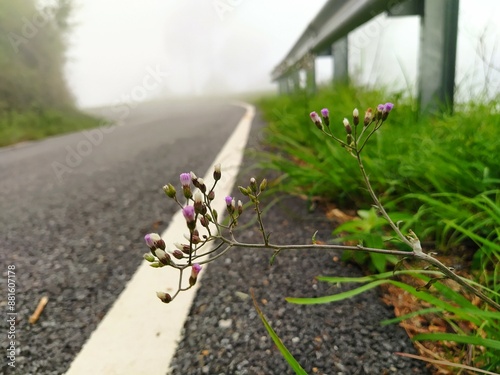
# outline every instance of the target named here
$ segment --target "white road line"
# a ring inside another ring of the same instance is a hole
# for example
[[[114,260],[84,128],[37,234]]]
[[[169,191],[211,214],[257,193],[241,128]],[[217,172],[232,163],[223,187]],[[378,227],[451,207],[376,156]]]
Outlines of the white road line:
[[[86,375],[90,374],[109,375],[164,375],[167,371],[181,336],[181,331],[200,282],[191,290],[179,294],[173,302],[167,305],[160,302],[156,296],[155,291],[165,290],[166,286],[176,287],[178,280],[178,272],[171,269],[153,269],[145,261],[138,269],[110,310],[100,323],[71,365],[66,375]],[[222,177],[218,184],[214,208],[221,213],[225,211],[224,197],[231,194],[243,156],[255,110],[253,106],[243,103],[234,103],[246,108],[246,112],[240,121],[233,133],[215,159],[213,164],[222,163]],[[170,250],[173,242],[183,242],[183,235],[186,231],[185,220],[179,210],[174,216],[169,226],[162,235]],[[210,184],[213,180],[211,168],[203,179]]]

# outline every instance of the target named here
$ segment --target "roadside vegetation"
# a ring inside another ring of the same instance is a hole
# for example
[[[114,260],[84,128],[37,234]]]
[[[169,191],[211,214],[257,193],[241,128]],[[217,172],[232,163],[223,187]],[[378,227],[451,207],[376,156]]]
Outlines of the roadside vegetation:
[[[288,96],[278,96],[261,99],[258,104],[268,125],[264,138],[269,152],[260,154],[262,167],[279,172],[281,176],[275,190],[305,196],[312,202],[319,202],[327,214],[333,210],[346,213],[332,233],[332,243],[348,240],[350,244],[360,243],[368,247],[404,248],[394,238],[387,224],[370,205],[371,199],[362,179],[357,162],[344,149],[320,132],[309,119],[309,112],[326,107],[330,110],[330,129],[338,138],[345,139],[343,120],[357,107],[362,115],[365,109],[384,100],[396,104],[390,120],[376,133],[364,151],[364,161],[371,185],[394,222],[398,222],[402,232],[407,233],[411,229],[419,236],[426,252],[435,252],[444,263],[455,268],[460,275],[479,286],[496,302],[500,302],[500,171],[498,164],[500,145],[500,108],[498,99],[483,103],[473,101],[456,106],[454,113],[431,116],[419,115],[413,100],[400,94],[387,94],[384,90],[351,87],[321,88],[316,95],[310,96],[303,92]],[[396,257],[358,252],[345,252],[345,258],[356,261],[379,275],[357,280],[319,277],[319,281],[337,283],[363,283],[361,287],[343,295],[325,296],[324,300],[288,298],[291,303],[325,303],[349,297],[376,286],[384,286],[386,302],[395,306],[397,319],[415,341],[422,357],[429,361],[450,361],[462,367],[434,363],[442,375],[466,370],[464,366],[469,364],[485,370],[500,372],[500,312],[491,310],[474,297],[458,291],[456,284],[435,277],[432,270],[416,273],[412,269],[417,265],[407,262],[397,263]]]
[[[73,98],[65,82],[64,71],[67,32],[71,29],[69,18],[72,9],[70,0],[61,0],[42,6],[34,0],[9,1],[0,2],[0,34],[5,37],[0,38],[0,147],[22,141],[42,138],[48,136],[96,126],[98,121],[76,110]]]

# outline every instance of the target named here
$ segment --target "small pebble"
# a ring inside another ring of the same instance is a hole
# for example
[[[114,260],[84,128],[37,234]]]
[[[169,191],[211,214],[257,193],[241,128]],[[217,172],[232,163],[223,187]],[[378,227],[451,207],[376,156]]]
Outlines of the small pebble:
[[[218,324],[220,328],[225,329],[231,328],[232,324],[232,319],[223,319],[219,320]]]

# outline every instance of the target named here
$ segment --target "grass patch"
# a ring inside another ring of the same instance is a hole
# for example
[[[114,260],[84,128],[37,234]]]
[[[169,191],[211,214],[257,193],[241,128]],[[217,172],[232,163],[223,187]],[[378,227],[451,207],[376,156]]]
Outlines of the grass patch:
[[[101,123],[98,119],[72,109],[65,110],[47,109],[39,109],[41,110],[11,111],[0,112],[0,146],[10,145],[24,141],[41,139],[49,136],[72,132],[96,127]]]
[[[315,97],[295,96],[278,96],[261,100],[258,104],[269,124],[266,133],[266,140],[272,151],[266,155],[262,162],[265,167],[281,171],[286,175],[284,187],[288,192],[323,196],[341,204],[361,206],[368,196],[362,187],[360,174],[355,160],[349,157],[344,150],[326,139],[314,126],[309,119],[309,112],[326,107],[330,109],[331,127],[338,137],[345,138],[345,133],[342,123],[344,116],[349,118],[354,107],[359,108],[362,116],[364,109],[376,106],[379,102],[392,101],[396,105],[389,120],[370,142],[364,153],[364,159],[375,189],[385,202],[410,193],[457,193],[466,196],[473,196],[498,187],[500,183],[500,170],[494,157],[500,149],[500,121],[499,110],[493,103],[483,104],[471,103],[458,109],[455,114],[432,118],[419,115],[413,102],[398,95],[387,95],[382,91],[343,87],[336,90],[322,89]],[[408,201],[398,206],[413,210],[419,206]]]
[[[373,247],[392,247],[391,237],[381,220],[370,207],[372,201],[364,186],[357,162],[341,147],[323,135],[309,119],[309,113],[327,107],[330,111],[330,128],[335,136],[345,140],[346,134],[342,121],[345,116],[351,121],[352,111],[357,106],[361,119],[366,108],[390,101],[396,104],[388,120],[374,135],[363,152],[363,160],[374,190],[392,217],[404,220],[400,227],[405,234],[411,228],[430,249],[454,255],[460,259],[459,266],[465,266],[475,278],[474,285],[481,283],[484,292],[494,300],[499,302],[500,240],[500,172],[497,155],[500,148],[500,107],[497,99],[487,103],[470,102],[456,107],[455,112],[432,117],[419,115],[415,103],[399,94],[387,95],[384,91],[352,87],[338,87],[337,89],[325,88],[312,97],[302,93],[261,99],[258,104],[269,124],[264,135],[268,151],[260,154],[261,167],[282,172],[278,186],[284,192],[328,199],[339,206],[358,209],[359,218],[341,225],[334,234],[342,234],[342,240],[360,241]],[[376,286],[389,284],[422,302],[421,310],[412,312],[395,320],[399,322],[432,314],[428,322],[439,321],[442,326],[432,326],[412,337],[415,341],[440,341],[442,346],[431,346],[423,351],[428,354],[443,349],[439,355],[453,360],[471,357],[475,365],[486,370],[500,371],[500,332],[499,313],[489,310],[472,297],[462,295],[454,286],[425,275],[426,271],[404,271],[414,273],[414,277],[432,287],[432,291],[392,279],[394,272],[382,273],[395,260],[364,254],[357,256],[355,252],[350,258],[379,272],[378,277],[360,280],[366,285],[342,294],[306,299],[288,298],[291,303],[328,303],[347,298]],[[338,283],[359,281],[352,279],[318,278],[323,281]]]
[[[288,193],[324,197],[343,207],[366,209],[370,207],[371,200],[363,184],[356,160],[348,155],[345,150],[326,138],[310,121],[308,112],[326,107],[330,109],[330,129],[341,139],[346,138],[342,122],[344,117],[350,118],[354,107],[359,108],[362,117],[365,109],[387,101],[395,102],[395,107],[388,121],[372,138],[363,152],[365,165],[375,191],[389,211],[405,213],[419,219],[411,221],[411,228],[417,233],[423,233],[422,240],[438,241],[443,250],[451,245],[457,246],[469,237],[466,232],[470,225],[475,233],[481,232],[471,220],[465,220],[469,213],[480,216],[489,223],[498,221],[499,201],[496,194],[483,196],[485,192],[498,191],[500,184],[500,170],[495,156],[500,148],[500,109],[497,103],[470,103],[458,106],[454,114],[445,114],[436,117],[420,116],[413,101],[398,94],[387,95],[383,90],[371,90],[353,87],[324,88],[311,98],[302,93],[292,96],[278,96],[262,99],[258,104],[269,124],[264,135],[270,152],[261,154],[261,164],[264,168],[279,171],[284,174],[279,187]],[[498,241],[498,231],[491,231],[491,224],[481,235],[493,242]],[[455,220],[452,215],[452,210],[463,211],[465,200],[468,211]],[[445,205],[449,215],[443,214],[438,205]],[[460,226],[461,236],[457,231],[450,219]],[[473,239],[473,248],[482,245]]]

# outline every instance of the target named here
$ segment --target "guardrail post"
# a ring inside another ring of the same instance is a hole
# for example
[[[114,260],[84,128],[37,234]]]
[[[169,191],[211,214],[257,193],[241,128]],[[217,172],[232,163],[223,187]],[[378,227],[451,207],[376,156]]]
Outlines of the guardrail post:
[[[315,67],[313,63],[312,67],[309,67],[306,72],[306,89],[308,93],[313,94],[316,92],[316,80]]]
[[[278,80],[278,86],[279,94],[283,94],[282,95],[287,93],[286,80],[285,78],[282,78]]]
[[[332,45],[332,54],[334,67],[333,72],[333,83],[347,83],[349,78],[348,73],[348,40],[347,35],[337,41]]]
[[[419,72],[419,100],[421,110],[425,112],[436,112],[443,109],[443,106],[448,106],[452,110],[454,95],[455,65],[456,57],[457,33],[459,6],[459,0],[424,0],[424,14],[421,20],[421,38]]]
[[[299,70],[296,70],[291,73],[291,82],[292,86],[291,91],[296,91],[300,90],[300,74]]]

